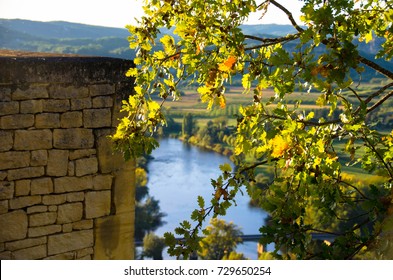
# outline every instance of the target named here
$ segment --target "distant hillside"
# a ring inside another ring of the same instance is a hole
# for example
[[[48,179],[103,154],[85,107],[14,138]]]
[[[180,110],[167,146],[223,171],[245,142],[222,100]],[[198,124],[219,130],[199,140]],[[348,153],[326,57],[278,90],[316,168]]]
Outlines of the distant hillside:
[[[129,35],[128,30],[124,28],[115,28],[89,25],[59,21],[49,22],[44,22],[15,19],[0,19],[0,49],[6,49],[26,51],[57,53],[64,53],[113,57],[128,59],[134,59],[134,51],[129,49],[129,45],[127,38]],[[275,37],[284,35],[295,32],[293,26],[287,25],[268,24],[266,25],[242,25],[243,33],[258,36],[264,36]],[[373,59],[375,53],[382,42],[375,40],[367,44],[360,44],[359,49],[360,53],[369,59]],[[376,76],[374,72],[368,71],[362,77],[363,80],[369,80]],[[393,69],[393,63],[380,60],[378,61],[383,67]],[[295,48],[295,43],[293,42],[286,45],[287,48]],[[172,33],[173,30],[162,30],[162,34],[168,33]]]

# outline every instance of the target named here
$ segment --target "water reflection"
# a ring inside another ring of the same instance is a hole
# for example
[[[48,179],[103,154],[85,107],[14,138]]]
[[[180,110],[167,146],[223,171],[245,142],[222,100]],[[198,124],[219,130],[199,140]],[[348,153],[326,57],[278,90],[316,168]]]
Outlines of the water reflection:
[[[152,155],[155,159],[150,161],[148,166],[149,174],[149,180],[148,185],[151,195],[160,201],[161,211],[168,215],[164,219],[167,223],[156,231],[156,234],[161,235],[168,231],[174,232],[174,228],[178,226],[181,221],[189,218],[191,213],[197,206],[197,196],[200,195],[204,197],[206,201],[209,201],[213,192],[213,188],[210,183],[211,178],[217,178],[220,174],[219,165],[225,163],[230,163],[229,159],[216,153],[202,150],[198,148],[187,145],[176,139],[164,139],[160,141],[160,147],[153,151]],[[221,218],[227,221],[232,221],[241,228],[244,234],[259,234],[259,228],[263,223],[266,213],[258,209],[250,208],[248,204],[250,198],[246,195],[237,197],[237,206],[232,208],[228,211],[227,216]],[[248,258],[257,259],[256,246],[256,242],[239,245],[237,251],[244,253]]]

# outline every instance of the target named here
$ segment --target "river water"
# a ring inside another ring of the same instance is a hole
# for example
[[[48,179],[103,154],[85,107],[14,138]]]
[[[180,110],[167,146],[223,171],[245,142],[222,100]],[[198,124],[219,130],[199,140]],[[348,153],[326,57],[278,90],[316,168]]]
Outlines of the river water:
[[[193,210],[197,208],[197,196],[200,195],[205,198],[206,206],[210,200],[213,192],[213,188],[210,183],[211,178],[216,179],[221,173],[218,165],[232,162],[226,157],[211,151],[207,151],[184,143],[176,139],[167,138],[160,141],[160,147],[153,151],[152,156],[154,159],[149,161],[148,169],[149,173],[149,180],[148,184],[150,195],[160,201],[160,210],[168,215],[164,219],[166,224],[156,230],[156,234],[161,236],[166,232],[174,232],[174,229],[184,220],[190,220],[190,216]],[[244,234],[258,234],[261,227],[267,214],[262,210],[248,207],[249,198],[244,189],[245,196],[238,194],[236,207],[232,206],[225,217],[219,217],[229,222],[232,222],[241,228]],[[257,242],[247,242],[238,246],[236,251],[242,253],[248,258],[253,259],[257,259]],[[165,253],[164,258],[169,257]]]

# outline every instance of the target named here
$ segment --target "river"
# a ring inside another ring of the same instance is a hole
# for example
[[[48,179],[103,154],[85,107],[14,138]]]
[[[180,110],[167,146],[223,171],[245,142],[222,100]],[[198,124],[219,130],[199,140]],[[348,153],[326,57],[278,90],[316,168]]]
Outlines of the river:
[[[184,220],[190,220],[190,216],[192,211],[197,208],[197,196],[200,195],[205,198],[206,204],[210,201],[213,192],[213,188],[210,183],[211,178],[215,179],[222,173],[219,169],[219,164],[228,163],[232,164],[228,158],[214,152],[201,149],[184,143],[176,139],[167,138],[160,141],[160,147],[153,151],[152,155],[153,159],[149,161],[148,169],[149,173],[149,180],[148,184],[150,195],[160,201],[160,210],[168,215],[164,219],[166,224],[156,230],[156,234],[161,236],[166,232],[174,232],[174,229]],[[267,214],[262,210],[248,207],[249,199],[244,189],[245,196],[241,196],[240,192],[237,198],[237,206],[230,209],[225,217],[219,217],[229,222],[231,221],[242,229],[243,234],[258,234],[261,226]],[[242,253],[248,258],[253,259],[257,259],[257,242],[247,242],[238,246],[236,251]],[[168,258],[168,254],[164,254],[164,258]]]

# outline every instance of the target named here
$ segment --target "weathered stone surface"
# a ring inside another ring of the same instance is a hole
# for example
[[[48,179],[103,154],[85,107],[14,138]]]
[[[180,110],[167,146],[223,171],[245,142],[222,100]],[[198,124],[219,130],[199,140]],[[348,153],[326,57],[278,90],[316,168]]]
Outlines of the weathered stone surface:
[[[18,88],[17,90],[13,92],[12,97],[13,100],[29,100],[34,99],[47,98],[49,97],[47,89],[47,85],[29,85],[31,86],[27,89],[22,89]]]
[[[40,226],[55,224],[56,222],[57,217],[57,213],[55,212],[44,212],[46,213],[41,213],[29,215],[29,227],[33,227]]]
[[[8,170],[8,174],[7,176],[9,181],[22,179],[29,178],[40,177],[44,175],[45,172],[44,167],[27,167],[25,168],[24,168]]]
[[[2,214],[7,213],[9,208],[8,207],[8,200],[1,200],[0,203],[0,214]]]
[[[66,200],[66,195],[64,194],[60,194],[62,195],[47,195],[43,196],[42,201],[43,204],[46,205],[58,205],[64,203]]]
[[[5,252],[1,252],[0,255],[0,260],[11,260],[13,259],[12,254],[12,252],[10,251],[3,251]]]
[[[43,112],[43,104],[42,100],[27,100],[25,101],[21,101],[20,104],[20,112],[23,114],[34,114]]]
[[[0,200],[10,199],[13,198],[15,189],[15,184],[14,182],[4,181],[0,181]]]
[[[57,224],[62,224],[69,223],[81,220],[83,215],[83,204],[79,202],[75,203],[69,203],[61,205],[58,206],[58,211]]]
[[[31,182],[31,180],[17,180],[19,181],[15,181],[15,196],[26,196],[30,194]]]
[[[51,256],[45,258],[45,260],[75,260],[76,258],[76,253],[74,252],[65,252],[67,253],[58,254]]]
[[[90,97],[86,98],[78,99],[72,99],[71,102],[71,110],[80,110],[87,109],[92,107],[92,101]]]
[[[27,214],[21,210],[14,211],[4,214],[0,215],[0,243],[3,242],[18,240],[25,238],[27,234],[28,221]]]
[[[52,85],[49,89],[49,94],[51,98],[56,99],[71,99],[88,97],[89,95],[88,88],[86,87],[80,87],[70,86],[66,87],[59,85]]]
[[[9,86],[5,85],[6,86],[0,86],[0,100],[4,101],[2,102],[7,102],[11,101],[11,90]]]
[[[56,113],[43,113],[41,114],[37,114],[35,118],[35,127],[38,128],[59,128],[60,126],[60,114]]]
[[[113,98],[110,96],[100,96],[92,99],[92,102],[93,108],[101,108],[112,107],[113,105]]]
[[[23,196],[25,197],[20,197],[12,199],[9,201],[9,205],[10,209],[19,209],[34,205],[42,203],[41,202],[41,196]]]
[[[93,248],[87,248],[79,250],[77,252],[77,258],[79,259],[93,254],[94,252]]]
[[[46,170],[46,174],[49,176],[65,176],[67,175],[68,167],[68,161],[69,151],[67,150],[49,150],[48,155],[48,161]]]
[[[78,231],[50,236],[48,238],[48,255],[53,255],[57,254],[85,248],[92,247],[94,239],[93,234],[93,230],[81,230],[83,231]]]
[[[40,129],[38,130],[19,130],[15,131],[15,137],[14,150],[31,150],[52,149],[52,132],[48,129]]]
[[[36,205],[38,206],[32,206],[27,208],[27,214],[31,214],[38,213],[47,212],[48,210],[48,206],[40,205]]]
[[[75,173],[78,177],[91,174],[94,174],[98,172],[98,162],[96,157],[90,157],[92,158],[87,158],[79,159],[75,161]]]
[[[78,221],[73,223],[73,229],[75,230],[92,229],[93,227],[93,220],[91,219],[89,220],[84,220]]]
[[[83,112],[84,127],[89,128],[96,128],[111,127],[111,110],[109,109],[84,109]]]
[[[44,194],[49,194],[53,192],[53,183],[51,178],[47,177],[42,177],[44,178],[40,178],[31,180],[31,195]]]
[[[65,177],[55,178],[54,180],[55,192],[58,193],[73,192],[87,190],[92,189],[93,185],[92,180],[92,176],[87,176],[83,177]]]
[[[71,192],[73,193],[68,193],[66,194],[66,198],[67,202],[75,202],[84,201],[85,193],[83,192]]]
[[[43,166],[47,165],[48,155],[48,154],[47,150],[37,150],[31,152],[31,160],[30,165],[33,166]]]
[[[41,245],[33,247],[19,250],[13,252],[13,255],[16,260],[32,260],[41,259],[47,256],[47,249],[46,245]]]
[[[94,176],[93,181],[93,189],[96,190],[107,190],[111,189],[112,186],[113,176],[108,174],[109,175],[100,175]]]
[[[13,146],[13,132],[9,131],[0,130],[0,144],[1,142],[0,148],[0,152],[7,151],[9,151]]]
[[[18,114],[19,112],[19,102],[14,101],[12,102],[0,102],[0,116],[15,114]]]
[[[0,171],[0,178],[1,182],[3,179],[4,181],[7,176],[7,171]]]
[[[1,117],[0,118],[0,128],[3,129],[14,129],[29,128],[33,126],[34,124],[34,115],[32,114],[18,114],[14,115],[9,115]]]
[[[46,112],[66,112],[70,110],[70,104],[69,100],[63,100],[49,99],[43,101],[43,111]]]
[[[73,161],[69,161],[68,165],[68,169],[67,174],[69,176],[74,176],[75,174],[75,162]]]
[[[54,147],[60,149],[88,149],[94,147],[94,138],[93,133],[91,129],[77,128],[71,128],[69,129],[55,129],[53,133]]]
[[[38,238],[30,238],[22,240],[15,241],[11,242],[7,242],[5,246],[6,250],[14,251],[17,250],[25,248],[28,248],[44,244],[46,244],[46,237],[40,237]]]
[[[86,193],[85,198],[85,216],[87,219],[101,217],[108,215],[109,215],[110,211],[111,203],[111,192],[109,191],[97,191],[95,192],[90,192]]]
[[[93,85],[89,86],[90,94],[91,97],[102,95],[110,95],[114,93],[115,91],[115,87],[116,86],[107,84],[104,84],[100,85]]]
[[[50,235],[52,234],[61,232],[62,228],[62,226],[60,225],[50,225],[46,226],[37,227],[29,228],[28,231],[28,235],[30,238],[33,237],[43,236]]]
[[[63,224],[62,227],[62,232],[65,233],[72,232],[72,223],[67,223],[69,224]]]
[[[99,169],[101,173],[109,173],[113,171],[119,170],[124,164],[124,160],[123,156],[119,153],[113,153],[113,150],[112,145],[110,141],[106,136],[101,136],[98,140],[97,154],[99,163]]]
[[[69,159],[72,160],[73,160],[86,157],[90,157],[92,155],[96,154],[96,150],[94,149],[81,149],[83,150],[78,150],[70,151]]]
[[[61,117],[61,127],[64,128],[73,128],[82,127],[83,125],[82,114],[83,113],[78,111],[75,111],[71,112],[67,112],[62,114]]]
[[[25,167],[29,166],[30,162],[30,153],[28,152],[8,151],[10,152],[4,152],[0,153],[0,170],[11,169]]]
[[[57,212],[58,206],[56,205],[51,205],[49,206],[48,207],[48,211],[51,212]]]

